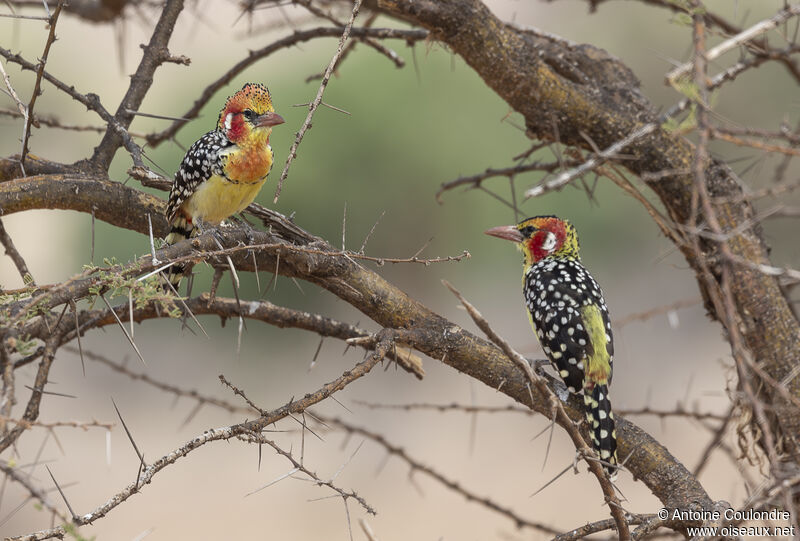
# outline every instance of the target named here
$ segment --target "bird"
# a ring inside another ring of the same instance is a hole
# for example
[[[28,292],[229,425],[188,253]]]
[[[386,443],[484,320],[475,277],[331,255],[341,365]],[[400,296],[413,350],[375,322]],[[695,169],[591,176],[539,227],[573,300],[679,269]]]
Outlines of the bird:
[[[590,431],[593,447],[602,461],[603,468],[613,481],[616,477],[618,466],[615,421],[608,392],[613,370],[613,336],[608,309],[600,286],[581,262],[578,236],[575,228],[569,221],[550,215],[530,217],[515,225],[495,227],[487,230],[485,234],[514,242],[523,255],[524,268],[522,282],[525,304],[531,325],[546,355],[571,393],[583,392],[586,418]]]
[[[266,180],[273,162],[273,152],[269,143],[272,128],[286,121],[274,110],[270,92],[264,84],[247,83],[237,92],[228,98],[218,117],[216,128],[204,135],[190,146],[175,174],[166,209],[166,216],[171,230],[164,240],[168,246],[190,237],[206,225],[216,226],[229,217],[245,209],[255,198]],[[187,269],[183,264],[175,264],[168,270],[167,279],[176,289]]]

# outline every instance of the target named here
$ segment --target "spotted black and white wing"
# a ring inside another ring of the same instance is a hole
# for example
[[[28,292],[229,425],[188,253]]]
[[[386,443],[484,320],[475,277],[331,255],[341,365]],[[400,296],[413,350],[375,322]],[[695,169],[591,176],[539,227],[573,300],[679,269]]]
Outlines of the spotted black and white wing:
[[[593,305],[597,307],[603,320],[602,324],[606,332],[606,345],[610,363],[613,356],[613,340],[608,310],[599,286],[590,274],[578,261],[570,259],[540,261],[530,268],[525,277],[525,301],[538,337],[545,353],[558,370],[570,391],[575,392],[583,387],[585,360],[594,353],[582,307]]]
[[[188,150],[175,176],[168,202],[166,213],[167,219],[171,224],[175,219],[179,208],[196,190],[200,184],[214,175],[223,175],[222,151],[229,146],[233,145],[221,131],[215,130],[206,134],[195,142]]]

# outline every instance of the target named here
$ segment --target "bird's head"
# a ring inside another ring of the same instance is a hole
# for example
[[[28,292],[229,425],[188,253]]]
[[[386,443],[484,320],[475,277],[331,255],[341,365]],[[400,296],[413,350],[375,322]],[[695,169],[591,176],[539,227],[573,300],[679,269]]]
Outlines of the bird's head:
[[[253,140],[263,140],[267,143],[273,126],[285,123],[284,119],[274,111],[269,90],[265,85],[254,83],[247,83],[235,94],[228,98],[218,120],[218,129],[224,132],[229,140],[237,144]]]
[[[485,234],[515,242],[524,255],[526,267],[546,258],[563,258],[580,259],[577,233],[573,225],[567,221],[553,216],[537,216],[524,220],[517,225],[501,226],[486,230]]]

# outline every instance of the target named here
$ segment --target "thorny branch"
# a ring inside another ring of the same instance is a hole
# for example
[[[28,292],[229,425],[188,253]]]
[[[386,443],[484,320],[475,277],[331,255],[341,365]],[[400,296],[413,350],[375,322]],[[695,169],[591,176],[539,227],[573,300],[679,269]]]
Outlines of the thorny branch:
[[[604,494],[606,503],[616,524],[619,539],[626,541],[630,539],[630,534],[624,510],[616,494],[614,487],[604,472],[599,460],[592,455],[592,450],[564,408],[561,401],[547,384],[545,379],[534,372],[529,363],[522,355],[512,349],[510,345],[491,328],[488,322],[454,287],[445,281],[444,283],[459,300],[475,323],[487,336],[492,342],[503,350],[504,354],[522,370],[532,387],[536,388],[546,399],[550,403],[556,422],[566,430],[575,445],[579,457],[587,463],[591,472],[597,479]]]
[[[462,486],[456,481],[449,479],[434,469],[423,464],[408,454],[403,448],[393,444],[381,435],[338,418],[316,415],[320,420],[329,425],[335,426],[350,434],[363,436],[383,447],[391,456],[395,456],[411,467],[411,473],[420,472],[428,476],[472,502],[478,503],[510,519],[520,528],[525,527],[535,529],[550,534],[557,534],[558,531],[547,525],[521,517],[513,511],[485,497],[478,495]]]
[[[90,524],[106,515],[150,483],[159,472],[202,446],[215,441],[226,441],[236,438],[260,437],[260,432],[266,427],[294,414],[301,413],[311,406],[325,399],[365,375],[377,364],[381,361],[388,348],[384,346],[338,378],[300,400],[290,402],[279,408],[266,412],[257,419],[219,428],[212,428],[198,435],[141,470],[136,480],[113,496],[107,501],[84,515],[72,517],[72,523],[79,526]],[[65,526],[59,526],[45,532],[48,537],[62,537],[66,532]]]
[[[797,455],[794,403],[798,400],[796,326],[777,287],[776,276],[797,277],[797,271],[770,265],[750,202],[760,195],[742,191],[739,179],[723,164],[709,157],[708,144],[715,138],[790,157],[797,155],[797,133],[790,130],[768,133],[713,126],[706,93],[769,61],[780,62],[800,81],[795,42],[779,50],[761,35],[800,13],[794,4],[752,27],[741,30],[693,1],[693,8],[664,0],[641,1],[692,14],[695,58],[681,67],[675,82],[691,69],[697,94],[677,85],[688,97],[657,118],[617,59],[602,57],[605,66],[617,66],[612,78],[595,66],[599,53],[534,30],[501,23],[477,0],[450,0],[438,3],[386,0],[378,3],[376,13],[386,13],[425,29],[400,30],[352,27],[361,2],[355,0],[349,24],[300,30],[248,55],[204,89],[186,115],[146,139],[153,146],[172,137],[230,80],[260,59],[289,46],[320,37],[341,38],[317,95],[317,107],[348,36],[380,50],[378,39],[439,40],[462,57],[503,98],[524,117],[530,134],[595,153],[588,161],[519,165],[453,181],[448,188],[460,185],[479,187],[486,178],[536,171],[553,174],[563,165],[578,166],[533,188],[536,195],[555,189],[590,171],[604,172],[603,164],[616,161],[634,171],[661,199],[667,217],[661,225],[695,268],[707,306],[727,331],[739,376],[738,403],[753,410],[753,429],[769,462],[771,481],[758,488],[749,501],[794,509],[792,492],[798,481],[780,466]],[[385,329],[373,335],[358,327],[256,301],[243,302],[202,296],[185,300],[180,310],[239,318],[244,307],[268,324],[295,326],[377,350],[368,359],[315,393],[251,421],[207,432],[141,471],[137,481],[91,513],[74,519],[77,525],[96,520],[140,490],[159,471],[207,442],[237,438],[268,443],[260,432],[266,425],[303,410],[363,375],[385,356],[401,362],[408,350],[385,347],[402,343],[447,363],[543,413],[553,413],[553,396],[546,379],[528,373],[526,362],[500,343],[513,365],[500,350],[454,326],[356,263],[355,259],[428,263],[436,260],[374,258],[336,249],[272,212],[254,204],[249,212],[276,229],[271,233],[227,232],[221,249],[206,236],[158,252],[162,262],[205,261],[225,270],[224,256],[231,256],[240,272],[267,269],[318,284],[363,311]],[[94,93],[82,94],[44,69],[62,2],[48,18],[51,27],[44,54],[37,65],[0,47],[0,55],[37,75],[29,106],[15,99],[25,124],[22,154],[15,160],[0,160],[0,208],[4,214],[35,208],[62,208],[97,213],[97,219],[146,234],[143,216],[151,215],[158,235],[164,234],[163,203],[134,189],[86,173],[104,173],[121,144],[143,171],[142,156],[128,129],[162,62],[176,61],[166,49],[183,2],[167,1],[125,97],[112,117]],[[91,269],[63,283],[11,292],[0,330],[0,364],[3,380],[0,414],[0,450],[15,444],[24,430],[37,425],[42,398],[58,346],[113,321],[111,309],[78,310],[74,318],[63,315],[69,305],[119,286],[108,275],[119,275],[132,290],[137,278],[156,269],[144,258],[129,265]],[[28,141],[42,79],[97,113],[106,124],[104,137],[91,160],[70,165],[49,162],[28,154]],[[714,506],[699,484],[677,461],[636,427],[620,417],[620,451],[629,455],[627,466],[668,506]],[[624,517],[613,492],[598,476],[615,517],[557,537],[568,540],[616,526],[624,538],[628,524],[642,524],[631,536],[638,539],[661,527],[682,527],[641,515]],[[37,363],[34,384],[20,419],[9,415],[16,399],[15,369]],[[699,139],[694,147],[663,125],[664,121],[690,109]],[[112,309],[122,320],[129,314],[132,321],[166,316],[164,299],[152,298],[147,305],[129,311],[125,305]],[[748,52],[734,64],[709,80],[706,61],[733,46]],[[581,437],[570,419],[580,419],[580,408],[569,402],[558,405],[559,421],[580,449]],[[0,464],[2,471],[51,511],[58,513],[15,467]],[[165,391],[223,408],[230,404],[164,384]],[[28,268],[3,230],[4,248],[25,280]],[[707,52],[703,35],[708,26],[732,36]],[[26,357],[15,349],[27,332],[41,344]],[[19,539],[63,537],[67,530],[60,525]],[[287,160],[282,181],[304,132],[311,127],[313,106]],[[34,173],[69,173],[11,180],[20,175],[12,161]],[[113,368],[155,386],[159,382],[118,365]],[[103,18],[74,1],[74,13],[96,20]],[[665,416],[673,413],[645,408],[627,413]],[[752,138],[783,138],[788,146],[763,143]],[[712,415],[677,410],[688,417],[719,420]],[[309,2],[301,2],[319,16],[324,10]],[[357,497],[330,485],[342,498]],[[771,186],[764,193],[774,195],[783,188]],[[275,449],[299,467],[292,455]],[[588,0],[593,8],[605,0]],[[14,93],[5,71],[6,87]]]
[[[20,156],[20,167],[23,171],[24,176],[24,164],[26,156],[28,152],[28,144],[31,133],[31,128],[34,117],[34,107],[37,99],[41,91],[41,82],[51,45],[55,42],[56,38],[55,31],[58,19],[64,5],[64,0],[59,0],[54,12],[48,21],[49,31],[43,54],[40,59],[36,74],[36,78],[30,101],[26,108],[25,123],[23,131],[22,150]]]
[[[323,95],[334,70],[342,55],[345,43],[349,37],[356,17],[361,6],[362,0],[354,0],[351,16],[343,31],[339,41],[338,47],[324,72],[315,98],[309,103],[307,116],[299,131],[295,134],[295,139],[289,151],[284,168],[280,175],[273,200],[273,204],[278,201],[281,191],[283,183],[287,177],[290,166],[292,162],[297,156],[297,150],[304,137],[306,132],[311,128],[314,114],[316,110],[322,102]]]
[[[235,64],[226,72],[206,87],[188,110],[164,130],[147,136],[147,142],[154,147],[165,141],[173,138],[179,129],[185,125],[188,121],[197,117],[202,109],[224,86],[250,66],[274,53],[313,39],[328,37],[341,37],[344,33],[344,27],[319,27],[305,30],[298,30],[287,36],[279,39],[260,49],[250,51],[247,56]],[[410,43],[427,39],[429,35],[428,31],[415,29],[373,28],[352,27],[349,36],[355,38],[392,39],[402,39]]]

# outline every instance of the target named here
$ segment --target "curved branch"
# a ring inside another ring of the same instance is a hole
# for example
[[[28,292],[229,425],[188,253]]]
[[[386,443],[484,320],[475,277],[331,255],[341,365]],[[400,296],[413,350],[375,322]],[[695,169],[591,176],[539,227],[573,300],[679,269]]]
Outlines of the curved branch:
[[[525,117],[528,130],[539,137],[590,150],[606,148],[658,119],[652,104],[638,91],[638,82],[628,67],[602,50],[586,45],[571,44],[530,30],[521,30],[501,22],[480,0],[378,0],[379,7],[395,17],[429,29],[433,36],[461,56],[501,98]],[[800,398],[800,378],[792,377],[794,367],[800,365],[800,327],[776,279],[750,267],[727,263],[721,249],[725,242],[733,255],[759,265],[768,263],[767,251],[752,204],[742,197],[742,188],[735,174],[724,164],[710,159],[703,168],[709,193],[714,199],[713,210],[722,231],[730,236],[721,242],[707,239],[701,241],[704,259],[730,266],[732,294],[746,345],[764,371],[777,381],[786,381],[790,394]],[[628,157],[622,164],[641,177],[659,198],[676,224],[690,224],[696,208],[692,206],[694,147],[688,140],[659,126],[624,149]],[[800,454],[800,418],[794,406],[779,395],[764,396],[776,410],[770,421],[792,452]],[[699,256],[687,243],[678,246],[697,273],[705,299],[710,299]],[[707,302],[710,313],[723,324],[728,319]],[[718,266],[713,269],[715,286],[722,287],[722,273]]]
[[[256,62],[282,49],[317,38],[326,37],[333,37],[340,38],[344,31],[344,27],[319,27],[312,29],[297,31],[266,46],[257,50],[250,51],[248,55],[233,66],[219,78],[207,86],[187,111],[163,131],[147,135],[146,140],[150,146],[155,147],[164,141],[172,138],[188,121],[197,117],[201,110],[214,96],[221,89],[235,77]],[[354,38],[397,39],[403,39],[410,43],[416,41],[423,40],[428,37],[428,32],[424,30],[415,30],[361,27],[353,27],[349,34]]]
[[[294,224],[284,225],[276,218],[270,233],[231,228],[178,243],[157,252],[158,260],[170,261],[182,258],[202,260],[219,251],[216,238],[222,244],[238,271],[274,270],[280,257],[278,269],[281,275],[303,279],[321,286],[352,305],[383,327],[403,331],[402,342],[433,358],[443,362],[549,417],[552,407],[547,398],[531,390],[524,375],[499,348],[463,329],[419,303],[372,271],[361,266],[322,240],[307,233],[306,247],[289,244],[274,233],[298,228]],[[619,417],[617,423],[620,458],[637,479],[642,480],[663,504],[671,508],[684,508],[694,501],[709,509],[713,503],[695,477],[655,439],[631,422]],[[146,213],[163,207],[163,201],[125,186],[101,180],[65,177],[65,185],[78,183],[82,188],[76,192],[68,189],[60,193],[60,208],[85,208],[91,190],[102,191],[111,183],[119,191],[99,218],[144,233],[147,227]],[[105,284],[99,275],[71,279],[62,289],[42,292],[48,298],[34,297],[39,306],[56,306],[73,298],[87,295],[90,289]],[[149,255],[126,267],[115,267],[112,271],[121,275],[136,275],[151,272],[155,268]],[[13,198],[4,188],[9,185],[36,186],[44,180],[22,179],[0,185],[0,207],[24,197]],[[582,401],[572,396],[564,406],[573,423],[584,418]],[[154,214],[153,226],[157,235],[166,233],[166,220]],[[44,204],[42,199],[29,198],[24,205],[17,201],[15,209],[35,208],[35,201]],[[227,264],[222,256],[215,265],[227,270]],[[94,188],[88,187],[91,182],[99,184]],[[15,190],[18,195],[29,191]]]
[[[317,314],[275,305],[267,300],[251,301],[222,298],[212,298],[206,293],[200,296],[184,300],[177,304],[194,315],[216,315],[223,319],[243,317],[259,321],[281,328],[297,328],[316,333],[324,337],[331,337],[346,341],[350,339],[370,336],[370,332],[350,324]],[[131,319],[138,323],[146,320],[170,317],[166,312],[154,303],[148,303],[145,307],[137,308],[130,312],[127,304],[114,307],[115,317],[109,309],[84,310],[79,313],[77,327],[82,335],[92,329],[116,324],[120,320]],[[55,330],[52,325],[48,326],[40,317],[23,327],[23,334],[42,337],[54,334],[60,336],[59,345],[66,343],[76,338],[76,323],[70,318],[63,318]],[[409,356],[398,346],[385,356],[395,361],[402,367],[420,379],[425,375],[420,360]],[[357,344],[373,351],[377,346],[377,341],[370,342]],[[25,364],[29,359],[15,363],[15,369]]]
[[[151,216],[155,233],[161,236],[165,236],[168,228],[164,214],[165,202],[153,196],[107,179],[74,174],[52,174],[20,178],[5,182],[0,182],[0,208],[4,214],[36,209],[74,210],[90,214],[94,212],[97,219],[147,235],[147,214]]]

